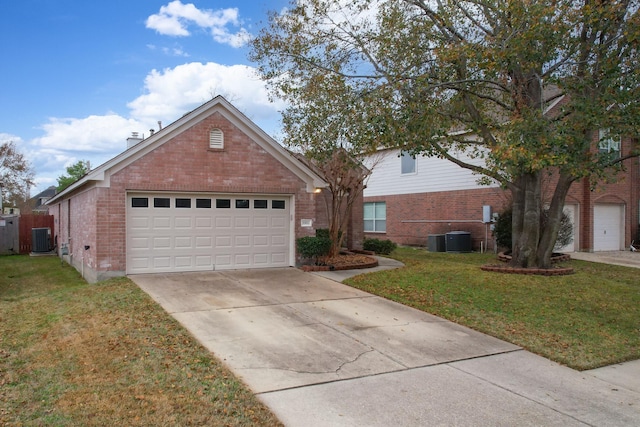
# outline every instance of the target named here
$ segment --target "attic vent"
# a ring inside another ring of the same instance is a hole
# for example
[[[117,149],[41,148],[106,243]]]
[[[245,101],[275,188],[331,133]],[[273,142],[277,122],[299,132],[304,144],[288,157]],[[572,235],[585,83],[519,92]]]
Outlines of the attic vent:
[[[210,132],[210,138],[209,145],[210,143],[210,148],[215,149],[223,149],[224,147],[224,136],[223,132],[219,129],[212,129]]]

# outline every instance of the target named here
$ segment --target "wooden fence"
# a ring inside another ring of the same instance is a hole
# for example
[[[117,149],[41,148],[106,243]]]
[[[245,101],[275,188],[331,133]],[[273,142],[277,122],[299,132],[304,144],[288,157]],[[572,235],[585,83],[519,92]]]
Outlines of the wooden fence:
[[[48,227],[51,231],[51,239],[53,239],[54,231],[54,217],[51,215],[24,215],[24,214],[19,217],[19,238],[20,254],[27,254],[31,252],[33,248],[32,245],[32,228],[43,228]],[[51,248],[55,243],[50,241]]]

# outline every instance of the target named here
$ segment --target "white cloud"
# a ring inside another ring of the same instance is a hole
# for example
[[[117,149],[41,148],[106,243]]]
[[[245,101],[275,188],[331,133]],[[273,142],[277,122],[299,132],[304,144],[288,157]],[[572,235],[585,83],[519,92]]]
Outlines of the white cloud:
[[[279,111],[285,107],[282,102],[270,103],[264,83],[257,77],[254,68],[244,65],[234,65],[228,66],[215,63],[201,63],[193,62],[160,71],[154,70],[145,77],[143,94],[126,105],[130,108],[129,118],[113,113],[102,115],[92,115],[82,118],[50,118],[48,122],[42,125],[43,135],[27,142],[14,135],[0,134],[0,142],[11,139],[17,143],[35,168],[37,185],[30,193],[35,194],[51,185],[56,185],[58,176],[66,173],[65,168],[81,160],[88,160],[94,168],[126,150],[126,138],[133,132],[148,134],[149,128],[157,129],[157,121],[162,121],[165,126],[217,95],[222,95],[269,134],[276,134],[279,126]]]
[[[184,4],[179,0],[175,0],[160,8],[159,13],[147,17],[146,27],[154,30],[163,35],[182,37],[191,35],[188,28],[192,25],[210,32],[216,42],[229,45],[236,48],[242,46],[248,42],[250,35],[243,27],[236,32],[230,32],[228,26],[239,27],[241,23],[237,7],[217,10],[204,9],[200,10],[192,3]]]
[[[125,140],[131,131],[139,130],[141,123],[131,119],[126,119],[118,115],[111,113],[103,116],[93,115],[83,118],[50,118],[49,122],[41,126],[45,132],[44,136],[33,140],[33,144],[44,149],[79,152],[97,153],[114,152],[114,138],[119,138],[122,142],[122,148],[126,148]]]
[[[217,95],[223,95],[238,108],[254,120],[278,120],[278,111],[285,106],[281,103],[270,103],[264,83],[257,76],[254,68],[244,65],[234,65],[228,66],[215,63],[201,63],[195,62],[160,71],[154,70],[145,78],[145,87],[146,93],[128,104],[132,117],[140,121],[149,122],[173,120]]]

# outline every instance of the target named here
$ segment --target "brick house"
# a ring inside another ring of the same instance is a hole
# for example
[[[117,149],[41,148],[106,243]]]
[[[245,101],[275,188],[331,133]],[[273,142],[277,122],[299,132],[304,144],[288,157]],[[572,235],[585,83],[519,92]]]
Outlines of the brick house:
[[[95,169],[47,202],[50,214],[55,216],[55,238],[60,256],[77,268],[90,282],[127,274],[294,266],[296,262],[295,241],[297,237],[315,234],[315,228],[326,228],[326,218],[322,217],[321,193],[326,184],[320,177],[281,146],[222,97],[216,97],[146,139],[138,141],[124,152]],[[354,238],[356,242],[363,240],[361,227]]]
[[[497,185],[481,186],[477,184],[478,176],[446,160],[420,156],[413,158],[396,149],[384,151],[376,155],[376,162],[364,193],[364,215],[365,237],[389,239],[400,244],[426,246],[430,235],[445,234],[452,231],[470,231],[473,249],[494,249],[490,223],[486,222],[486,214],[501,213],[510,203],[510,194]],[[631,243],[640,241],[640,164],[638,158],[624,160],[625,171],[619,174],[616,183],[601,185],[592,190],[587,179],[573,183],[566,199],[565,210],[572,220],[574,227],[574,242],[561,250],[565,252],[617,250],[628,248]],[[624,138],[606,149],[619,150],[624,156],[637,141],[629,138]]]

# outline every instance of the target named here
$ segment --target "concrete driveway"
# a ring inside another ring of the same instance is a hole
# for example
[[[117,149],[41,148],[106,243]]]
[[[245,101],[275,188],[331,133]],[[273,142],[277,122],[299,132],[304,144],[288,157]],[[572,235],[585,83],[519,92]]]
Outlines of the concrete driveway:
[[[132,280],[158,302],[250,387],[287,426],[548,425],[640,425],[640,391],[616,385],[587,373],[580,373],[524,351],[518,347],[439,318],[346,286],[324,277],[290,268],[276,269],[143,275],[130,276]]]

